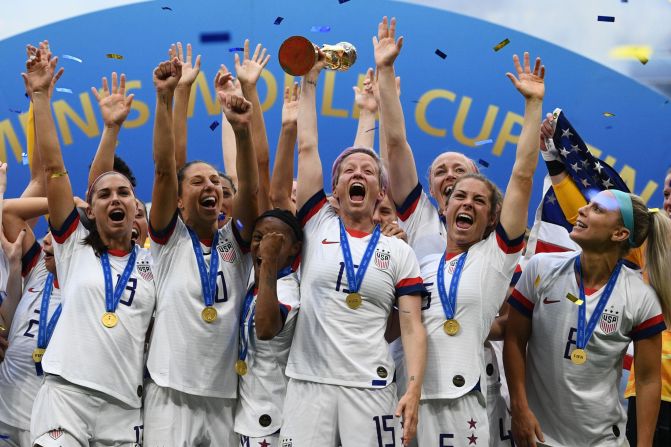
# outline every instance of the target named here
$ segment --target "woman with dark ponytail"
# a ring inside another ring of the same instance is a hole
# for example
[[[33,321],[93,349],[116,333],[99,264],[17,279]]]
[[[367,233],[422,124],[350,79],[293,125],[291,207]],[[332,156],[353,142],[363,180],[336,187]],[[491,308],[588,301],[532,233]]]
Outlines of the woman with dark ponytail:
[[[511,397],[512,425],[515,442],[522,446],[626,445],[625,434],[626,413],[619,402],[619,382],[622,371],[622,361],[629,343],[633,340],[635,352],[638,445],[651,445],[659,408],[660,387],[661,332],[671,320],[671,219],[656,209],[650,210],[638,196],[615,190],[599,192],[586,206],[579,209],[577,221],[569,236],[581,247],[581,252],[539,254],[531,258],[510,298],[511,307],[504,351],[504,360]],[[623,257],[633,248],[639,247],[645,242],[647,285],[638,270],[631,269],[623,263]]]

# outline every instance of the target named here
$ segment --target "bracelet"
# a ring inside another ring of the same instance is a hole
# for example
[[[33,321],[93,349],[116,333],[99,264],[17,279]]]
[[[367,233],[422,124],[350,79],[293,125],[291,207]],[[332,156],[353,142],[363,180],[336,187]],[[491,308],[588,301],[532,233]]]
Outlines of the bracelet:
[[[61,177],[68,175],[68,171],[66,169],[65,171],[59,172],[54,173],[50,175],[50,178],[53,179]]]
[[[316,86],[317,84],[317,82],[315,81],[307,80],[306,78],[305,82],[307,82],[309,84]]]

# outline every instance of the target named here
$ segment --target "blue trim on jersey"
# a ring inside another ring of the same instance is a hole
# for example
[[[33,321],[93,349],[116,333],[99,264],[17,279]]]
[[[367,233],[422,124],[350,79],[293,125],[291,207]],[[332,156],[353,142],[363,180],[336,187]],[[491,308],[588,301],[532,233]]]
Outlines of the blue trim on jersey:
[[[51,231],[54,238],[59,243],[63,243],[76,227],[77,223],[79,220],[79,214],[76,208],[74,206],[72,210],[63,223],[60,229],[54,228],[49,220],[49,226]]]
[[[243,254],[249,253],[251,246],[251,241],[245,241],[239,231],[238,227],[237,222],[231,222],[232,231],[236,241],[241,250]]]
[[[510,296],[508,300],[508,303],[515,309],[524,316],[528,318],[532,318],[532,311],[531,311],[520,302],[512,296]]]
[[[372,386],[385,386],[387,385],[387,381],[385,380],[372,380]]]
[[[157,230],[152,227],[151,220],[148,220],[148,224],[149,234],[152,240],[159,244],[164,245],[168,242],[176,226],[178,215],[178,210],[176,209],[174,214],[172,218],[166,227],[162,229]]]
[[[42,250],[39,244],[35,241],[29,249],[22,257],[22,276],[24,277],[28,275],[28,274],[37,263]]]
[[[320,209],[316,207],[322,202],[326,202],[326,195],[323,188],[316,193],[307,201],[305,203],[297,213],[297,218],[303,227],[311,217]]]
[[[510,239],[501,223],[497,223],[496,230],[495,230],[497,235],[500,239],[508,248],[507,253],[513,253],[522,249],[524,242],[524,233],[514,239]]]
[[[423,283],[407,286],[397,288],[395,292],[395,297],[398,298],[405,295],[419,295],[424,298],[429,296],[429,292],[426,289]]]
[[[631,334],[632,341],[637,341],[648,338],[652,337],[664,331],[667,327],[663,321],[647,328]]]
[[[280,302],[279,305],[280,315],[281,313],[282,325],[280,331],[283,329],[287,319],[290,310],[289,310],[288,306],[285,305]]]
[[[423,191],[421,183],[418,183],[408,195],[403,202],[399,205],[395,203],[397,210],[397,214],[401,220],[405,221],[414,210],[421,196],[422,191]]]

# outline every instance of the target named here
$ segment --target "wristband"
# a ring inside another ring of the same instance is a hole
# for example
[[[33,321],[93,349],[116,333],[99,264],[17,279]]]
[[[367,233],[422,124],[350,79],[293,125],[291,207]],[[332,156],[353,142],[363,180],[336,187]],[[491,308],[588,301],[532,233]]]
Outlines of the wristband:
[[[565,168],[563,163],[557,160],[545,160],[545,162],[548,172],[550,176],[554,176],[563,173],[561,172],[565,172]]]
[[[65,171],[57,172],[51,174],[49,178],[53,179],[61,177],[68,175],[68,171],[66,169]]]

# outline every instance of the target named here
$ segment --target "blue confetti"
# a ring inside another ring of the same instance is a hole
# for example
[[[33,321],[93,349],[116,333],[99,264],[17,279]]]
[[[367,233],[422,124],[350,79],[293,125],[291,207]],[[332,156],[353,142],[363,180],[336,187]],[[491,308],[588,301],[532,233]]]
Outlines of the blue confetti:
[[[230,32],[215,32],[213,33],[200,33],[200,41],[203,43],[226,42],[230,41]]]
[[[13,113],[21,114],[22,112],[21,110],[9,108],[9,111]]]
[[[475,146],[479,146],[491,143],[494,141],[491,139],[485,139],[487,140],[483,140],[475,142]]]
[[[224,221],[226,218],[226,214],[222,212],[218,216],[218,221]]]
[[[323,33],[328,32],[332,29],[331,28],[330,26],[312,26],[311,28],[311,32],[319,32]]]
[[[71,94],[73,93],[71,89],[65,88],[56,88],[56,91],[64,93],[68,93]]]
[[[231,47],[233,48],[229,48],[229,52],[243,52],[244,50],[244,48],[242,47]]]
[[[29,165],[28,154],[24,152],[24,153],[20,154],[22,155],[22,165],[26,166]]]
[[[28,93],[24,93],[25,97],[29,99],[30,99],[30,97]]]
[[[275,19],[274,24],[275,25],[277,25],[281,24],[284,18],[280,16],[279,16]]]
[[[239,219],[237,219],[236,222],[237,227],[241,230],[243,227],[243,225]]]
[[[65,54],[61,57],[64,59],[67,59],[72,60],[79,63],[83,63],[83,60],[77,57],[71,55]]]
[[[598,21],[603,22],[615,22],[615,17],[613,16],[598,16]]]
[[[440,49],[436,49],[435,52],[436,55],[443,59],[447,58],[446,57],[446,54],[442,51]]]
[[[350,0],[338,0],[340,5],[341,4],[348,2]]]
[[[489,162],[483,159],[479,159],[478,162],[481,165],[486,168],[489,167]]]
[[[7,439],[9,439],[9,435],[1,435],[0,433],[0,440]],[[4,327],[2,327],[3,329],[4,331]]]
[[[160,8],[163,10],[167,10],[172,11],[172,8],[167,6],[164,6]]]
[[[219,122],[215,120],[216,121],[213,121],[209,127],[213,131],[219,126]]]

